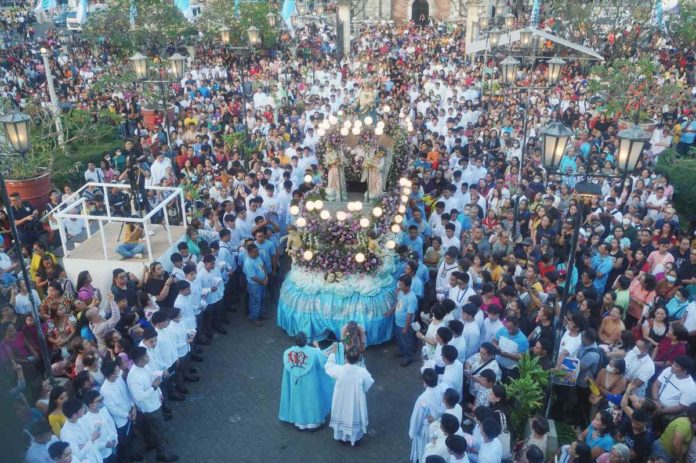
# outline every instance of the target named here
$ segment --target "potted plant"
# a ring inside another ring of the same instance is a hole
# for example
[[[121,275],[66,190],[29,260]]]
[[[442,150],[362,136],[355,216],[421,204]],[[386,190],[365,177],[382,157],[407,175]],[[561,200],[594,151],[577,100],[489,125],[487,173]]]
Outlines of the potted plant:
[[[658,82],[659,69],[650,59],[642,59],[636,62],[623,59],[618,59],[606,64],[592,67],[587,86],[589,96],[600,101],[601,108],[607,116],[616,119],[620,130],[628,127],[636,122],[644,130],[649,132],[653,130],[657,123],[653,114],[648,113],[646,109],[656,107],[660,108],[674,102],[674,95],[680,92],[675,84]]]

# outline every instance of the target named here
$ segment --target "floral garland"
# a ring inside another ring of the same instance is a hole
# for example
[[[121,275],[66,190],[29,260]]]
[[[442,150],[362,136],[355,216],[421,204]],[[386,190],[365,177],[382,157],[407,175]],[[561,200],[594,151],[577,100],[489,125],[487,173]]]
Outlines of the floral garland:
[[[361,157],[357,151],[348,147],[345,142],[345,137],[340,133],[342,125],[336,124],[325,130],[325,134],[321,141],[317,144],[315,152],[319,165],[326,167],[326,162],[327,152],[331,150],[342,150],[345,161],[344,170],[347,181],[354,181],[359,182],[362,176],[363,164],[364,159],[372,154],[365,151]],[[370,130],[366,130],[357,135],[357,141],[356,146],[360,146],[364,150],[377,149],[378,141],[378,137]]]

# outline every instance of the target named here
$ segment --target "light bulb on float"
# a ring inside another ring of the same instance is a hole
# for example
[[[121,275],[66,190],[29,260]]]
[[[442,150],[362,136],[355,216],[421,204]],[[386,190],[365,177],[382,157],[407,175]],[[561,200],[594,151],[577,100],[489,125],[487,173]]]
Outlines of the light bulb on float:
[[[357,119],[354,123],[353,125],[356,127],[362,128],[363,124],[363,122],[359,119]]]
[[[338,121],[338,120],[334,115],[330,115],[328,119],[330,125],[336,125]]]
[[[303,258],[308,261],[312,259],[313,257],[313,252],[310,250],[305,250],[303,254]]]
[[[399,185],[402,187],[406,187],[407,185],[408,179],[404,177],[401,177],[399,181]]]
[[[350,120],[346,120],[343,124],[343,127],[350,128],[352,124]]]
[[[338,116],[340,117],[344,115],[344,114],[343,110],[339,110],[337,113]]]
[[[382,216],[383,212],[382,208],[378,207],[375,207],[372,212],[373,216],[378,218],[378,217]]]
[[[391,250],[395,249],[396,245],[396,242],[393,240],[388,240],[386,243],[386,247]]]
[[[402,195],[401,198],[400,197],[402,203],[407,203],[408,201],[408,196],[404,195]]]
[[[343,211],[338,211],[336,214],[337,219],[340,221],[345,221],[347,217],[347,214]]]
[[[365,218],[361,218],[359,222],[361,227],[364,228],[370,227],[369,226],[370,224],[369,219]]]
[[[349,212],[353,212],[354,210],[354,206],[353,202],[348,202],[346,206]]]
[[[383,113],[386,114],[390,114],[388,113],[392,110],[391,109],[389,105],[385,105],[383,108]]]
[[[312,201],[308,201],[305,205],[306,210],[312,212],[315,208],[315,203]]]
[[[353,135],[360,135],[361,132],[360,127],[356,126],[354,126],[351,131]]]
[[[376,127],[379,128],[384,129],[385,125],[384,121],[380,120],[377,124]]]
[[[321,210],[322,209],[324,205],[323,206],[323,201],[319,200],[315,200],[317,201],[314,201],[314,205],[317,210]]]
[[[373,121],[373,118],[370,116],[366,116],[364,119],[364,123],[369,126],[372,125]]]
[[[391,231],[394,233],[399,233],[401,230],[400,226],[397,224],[393,224],[391,227]]]
[[[323,220],[327,220],[330,218],[330,214],[328,210],[322,210],[320,214],[320,216]]]
[[[312,176],[308,174],[306,175],[305,175],[303,179],[305,183],[311,183],[312,181]]]
[[[402,191],[403,194],[406,195],[410,195],[411,193],[411,189],[409,188],[404,188]]]
[[[296,225],[301,228],[306,226],[307,222],[305,218],[303,217],[299,217],[296,221]]]
[[[406,207],[403,205],[402,205],[398,207],[398,211],[400,214],[404,214],[406,211]]]
[[[317,134],[319,137],[323,137],[325,134],[325,129],[322,127],[321,127],[317,130]]]
[[[374,132],[375,134],[375,135],[379,136],[383,135],[383,128],[379,127],[376,127]]]
[[[363,207],[363,206],[362,202],[358,201],[357,201],[355,202],[354,203],[354,207],[356,211],[361,211]]]
[[[398,224],[401,224],[403,221],[403,216],[399,215],[395,215],[394,218],[394,222]]]
[[[294,206],[290,206],[289,211],[291,215],[298,215],[300,211],[299,207],[296,205],[292,205]]]
[[[357,263],[363,263],[365,260],[365,255],[362,253],[358,253],[355,255],[355,259]]]
[[[340,131],[340,134],[345,137],[348,136],[349,132],[349,129],[346,127],[342,127]]]

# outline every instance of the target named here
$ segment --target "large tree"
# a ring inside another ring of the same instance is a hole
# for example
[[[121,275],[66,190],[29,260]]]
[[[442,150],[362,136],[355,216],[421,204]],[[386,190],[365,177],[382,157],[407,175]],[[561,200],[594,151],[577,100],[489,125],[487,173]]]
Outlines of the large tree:
[[[113,0],[108,9],[102,10],[89,15],[83,30],[84,37],[96,44],[107,40],[118,49],[127,54],[137,51],[149,53],[154,52],[159,53],[168,43],[192,36],[196,33],[196,29],[184,16],[171,0]]]
[[[552,27],[559,35],[567,35],[567,38],[590,43],[597,39],[602,40],[610,33],[625,33],[628,29],[635,30],[637,26],[641,34],[647,35],[652,33],[653,29],[650,24],[654,1],[648,0],[578,0],[574,1],[560,0],[542,0],[543,19],[547,22],[551,20]]]
[[[271,47],[277,42],[277,28],[282,20],[278,15],[276,19],[276,28],[271,28],[267,17],[268,13],[278,14],[279,8],[278,4],[273,2],[240,2],[237,15],[235,15],[235,0],[208,0],[202,14],[197,20],[197,24],[213,40],[219,40],[219,31],[224,25],[230,29],[231,45],[236,46],[243,46],[247,44],[247,29],[252,26],[258,27],[263,47]]]

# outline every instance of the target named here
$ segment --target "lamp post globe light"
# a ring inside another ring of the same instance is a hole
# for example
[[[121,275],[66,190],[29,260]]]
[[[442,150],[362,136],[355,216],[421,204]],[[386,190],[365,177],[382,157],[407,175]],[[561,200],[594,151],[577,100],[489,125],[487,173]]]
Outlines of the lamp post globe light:
[[[619,131],[617,135],[619,139],[619,148],[617,154],[617,165],[620,171],[624,174],[634,170],[646,143],[650,138],[650,134],[645,131],[638,125],[634,124],[633,126]]]
[[[500,40],[502,33],[499,29],[495,28],[489,32],[489,37],[488,35],[490,46],[495,48],[498,44]]]
[[[542,161],[544,166],[551,171],[557,170],[559,166],[569,140],[574,132],[569,128],[565,126],[560,122],[551,122],[544,127],[540,132],[543,142]]]
[[[484,14],[480,16],[478,21],[481,30],[487,30],[490,24],[490,18],[488,15]]]
[[[567,62],[558,57],[554,57],[547,61],[547,79],[550,84],[555,84],[559,81],[562,69]]]
[[[519,68],[520,62],[512,56],[508,56],[500,63],[502,80],[505,85],[509,85],[513,84],[516,80],[517,74]]]
[[[130,59],[132,67],[137,79],[142,80],[147,76],[148,64],[148,58],[139,52],[134,54]]]
[[[223,26],[220,30],[220,36],[221,40],[224,45],[228,45],[229,44],[231,39],[230,34],[230,28],[226,26]]]
[[[257,27],[253,26],[251,26],[247,29],[247,33],[250,46],[257,46],[260,42],[260,31]]]
[[[522,47],[527,48],[531,46],[532,45],[533,35],[533,30],[530,28],[526,28],[520,31],[520,43]]]
[[[169,70],[171,75],[174,79],[179,80],[183,78],[185,71],[185,67],[186,57],[178,53],[175,53],[168,59],[169,63]]]
[[[23,158],[30,148],[29,129],[30,117],[22,113],[14,112],[0,118],[0,122],[4,130],[5,136],[12,150]],[[5,205],[10,225],[11,237],[16,255],[21,257],[22,253],[21,244],[12,207],[10,207],[10,201],[3,174],[0,170],[0,197]],[[55,383],[51,367],[51,363],[45,336],[41,323],[35,323],[43,365],[51,385]],[[41,320],[38,308],[38,301],[34,297],[25,259],[19,258],[19,268],[24,284],[29,291],[28,295],[32,314],[35,320]],[[0,153],[3,157],[15,157],[15,153]]]
[[[275,14],[273,12],[269,12],[266,16],[266,17],[268,24],[271,28],[275,28],[277,19]]]
[[[510,30],[514,27],[515,15],[511,13],[507,13],[504,17],[504,23],[506,30]]]
[[[8,141],[13,150],[16,152],[24,154],[28,152],[30,147],[29,132],[29,124],[30,118],[25,114],[17,112],[13,112],[0,118],[0,122],[2,125]]]

